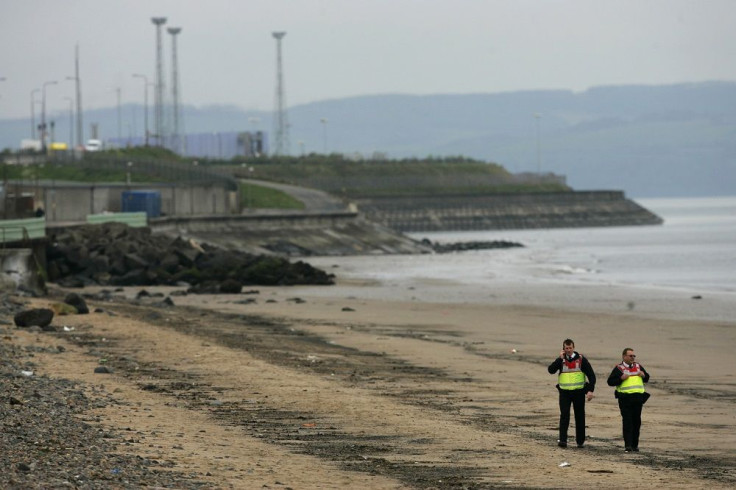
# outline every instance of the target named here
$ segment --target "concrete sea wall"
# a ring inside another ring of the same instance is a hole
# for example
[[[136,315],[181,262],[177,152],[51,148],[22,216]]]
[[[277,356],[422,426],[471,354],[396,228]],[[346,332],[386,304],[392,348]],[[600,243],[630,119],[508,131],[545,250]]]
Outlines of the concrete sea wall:
[[[628,198],[621,191],[587,191],[575,192],[485,195],[483,196],[458,196],[366,199],[357,201],[359,211],[369,219],[401,232],[542,228],[620,226],[662,224],[662,219]]]

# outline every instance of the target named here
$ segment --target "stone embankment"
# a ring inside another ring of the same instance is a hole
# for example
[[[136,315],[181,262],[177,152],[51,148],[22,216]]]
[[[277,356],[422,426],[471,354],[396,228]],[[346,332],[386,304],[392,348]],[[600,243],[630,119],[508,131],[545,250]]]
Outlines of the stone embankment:
[[[189,285],[192,292],[220,292],[239,293],[243,285],[288,285],[303,284],[328,285],[333,283],[333,276],[302,261],[293,262],[281,257],[249,254],[238,250],[226,250],[207,243],[199,243],[179,237],[152,234],[150,228],[132,228],[120,223],[107,223],[100,225],[86,225],[54,231],[49,237],[46,253],[48,279],[65,287],[83,287],[89,285],[129,286],[134,285]]]
[[[233,250],[240,250],[255,254],[274,254],[282,256],[335,256],[430,253],[431,248],[381,224],[365,219],[358,213],[350,211],[305,212],[301,211],[262,211],[241,215],[221,215],[186,217],[169,217],[152,220],[149,224],[154,233],[191,238]]]
[[[378,198],[359,200],[357,204],[360,211],[370,220],[375,221],[401,232],[417,232],[540,228],[622,226],[662,224],[662,219],[617,191],[591,191],[587,192],[536,193],[530,194],[505,194],[477,196],[389,198]]]

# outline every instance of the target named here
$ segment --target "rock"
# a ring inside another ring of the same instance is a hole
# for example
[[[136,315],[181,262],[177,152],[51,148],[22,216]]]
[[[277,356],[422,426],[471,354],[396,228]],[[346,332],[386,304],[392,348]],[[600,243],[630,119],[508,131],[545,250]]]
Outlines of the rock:
[[[3,273],[0,273],[0,292],[7,293],[11,293],[15,291],[17,287],[17,284],[15,280],[7,274]]]
[[[523,247],[523,245],[519,243],[502,240],[490,241],[479,241],[459,242],[444,244],[440,244],[426,238],[422,239],[422,244],[429,246],[437,253],[447,253],[452,252],[476,250],[495,249],[506,248]]]
[[[71,277],[64,277],[58,280],[57,279],[57,283],[62,286],[68,288],[85,288],[85,282],[81,278],[74,276]]]
[[[240,294],[242,290],[242,285],[238,281],[231,279],[227,279],[220,284],[219,289],[220,293],[231,294]]]
[[[125,266],[129,269],[142,269],[146,268],[150,263],[145,260],[136,254],[126,254],[124,257],[124,262]]]
[[[99,374],[110,374],[111,372],[112,371],[108,368],[104,366],[99,366],[94,369],[94,373]]]
[[[28,327],[35,326],[44,327],[49,326],[55,313],[50,309],[44,308],[37,308],[35,309],[21,311],[14,316],[15,325],[19,327]]]
[[[168,308],[166,307],[171,307],[176,306],[174,302],[170,297],[166,297],[165,299],[161,301],[154,304],[154,306]]]

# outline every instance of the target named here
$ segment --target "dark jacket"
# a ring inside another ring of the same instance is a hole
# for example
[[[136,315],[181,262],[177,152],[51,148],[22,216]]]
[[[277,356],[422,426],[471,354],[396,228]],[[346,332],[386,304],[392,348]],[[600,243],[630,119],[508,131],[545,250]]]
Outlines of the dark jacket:
[[[614,367],[607,380],[607,384],[614,387],[619,386],[623,381],[621,378],[623,373],[619,368],[620,363]],[[644,376],[642,379],[645,384],[649,381],[650,377],[649,373],[645,369],[640,363],[639,367],[644,374]],[[615,398],[619,398],[621,396],[632,396],[637,395],[641,396],[643,394],[638,394],[634,393],[630,394],[623,394],[618,391],[614,391]],[[647,394],[646,398],[650,397]]]
[[[586,375],[587,381],[582,389],[585,393],[594,392],[596,377],[591,365],[587,359],[576,351],[573,354],[582,358],[581,367],[582,372]],[[548,372],[551,374],[561,372],[563,359],[558,356],[548,367]],[[559,385],[557,385],[558,391],[559,389]],[[577,391],[576,389],[571,391]]]

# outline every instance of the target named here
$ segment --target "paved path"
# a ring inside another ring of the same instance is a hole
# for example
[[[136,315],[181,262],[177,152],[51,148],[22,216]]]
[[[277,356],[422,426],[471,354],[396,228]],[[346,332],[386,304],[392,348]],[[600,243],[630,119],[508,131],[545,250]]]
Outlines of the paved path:
[[[281,191],[304,203],[306,210],[313,211],[341,211],[348,208],[340,199],[319,190],[259,180],[247,179],[242,179],[242,181],[256,185],[271,188]]]

